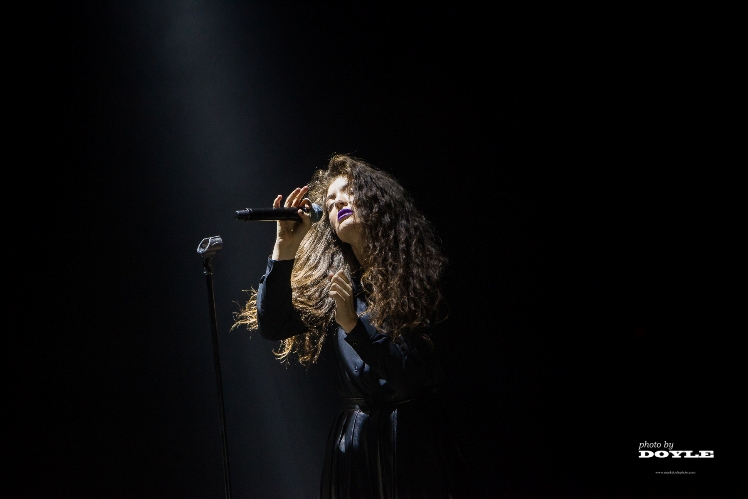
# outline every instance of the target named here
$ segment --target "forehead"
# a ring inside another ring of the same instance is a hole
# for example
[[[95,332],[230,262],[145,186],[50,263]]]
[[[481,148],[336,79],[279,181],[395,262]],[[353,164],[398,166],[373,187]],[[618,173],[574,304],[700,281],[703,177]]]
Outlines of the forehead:
[[[343,176],[337,176],[329,186],[327,191],[328,195],[332,194],[341,190],[345,190],[348,185],[348,181],[347,177]]]

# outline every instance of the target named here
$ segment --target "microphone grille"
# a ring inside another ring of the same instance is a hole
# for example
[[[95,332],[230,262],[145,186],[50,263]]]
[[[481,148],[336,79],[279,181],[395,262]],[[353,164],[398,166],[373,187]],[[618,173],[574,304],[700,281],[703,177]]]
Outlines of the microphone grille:
[[[315,203],[312,203],[311,208],[309,213],[310,215],[311,221],[314,223],[318,221],[323,217],[324,211],[320,206]]]

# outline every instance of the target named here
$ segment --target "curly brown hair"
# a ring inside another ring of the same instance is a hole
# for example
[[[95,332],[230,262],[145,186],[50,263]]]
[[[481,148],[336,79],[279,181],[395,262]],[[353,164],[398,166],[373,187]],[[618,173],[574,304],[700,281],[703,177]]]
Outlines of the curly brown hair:
[[[329,185],[340,176],[346,177],[353,196],[362,245],[366,250],[366,265],[361,277],[361,284],[366,295],[370,323],[393,341],[401,342],[410,336],[418,336],[430,343],[427,329],[446,318],[440,283],[447,260],[442,251],[434,227],[415,206],[411,196],[394,177],[362,160],[349,155],[336,154],[331,157],[327,168],[314,171],[307,196],[312,202],[324,207]],[[329,295],[329,273],[344,269],[349,277],[360,268],[350,246],[337,237],[326,214],[310,229],[297,251],[291,278],[293,304],[309,329],[306,333],[283,340],[275,354],[281,361],[288,360],[291,354],[296,354],[301,365],[309,365],[317,361],[329,329],[334,323],[334,301]],[[250,331],[257,330],[256,290],[251,289],[249,299],[235,316],[232,329],[244,324]]]

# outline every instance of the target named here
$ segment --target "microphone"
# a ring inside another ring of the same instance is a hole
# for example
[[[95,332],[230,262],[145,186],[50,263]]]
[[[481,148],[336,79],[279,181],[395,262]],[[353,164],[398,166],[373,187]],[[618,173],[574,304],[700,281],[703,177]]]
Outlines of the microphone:
[[[311,207],[305,206],[294,208],[247,208],[236,211],[236,219],[247,221],[270,221],[291,220],[301,222],[301,218],[298,214],[298,210],[301,209],[306,213],[310,215],[312,223],[319,221],[323,215],[323,210],[319,205],[312,203]]]

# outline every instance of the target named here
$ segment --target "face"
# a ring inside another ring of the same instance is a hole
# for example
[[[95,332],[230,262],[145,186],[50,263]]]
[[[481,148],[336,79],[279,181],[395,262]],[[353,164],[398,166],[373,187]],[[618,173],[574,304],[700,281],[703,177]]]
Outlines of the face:
[[[359,238],[356,226],[358,222],[356,215],[353,201],[353,197],[350,191],[347,178],[343,176],[339,176],[332,182],[328,188],[325,204],[331,226],[341,240],[349,244],[354,245],[358,243]]]

